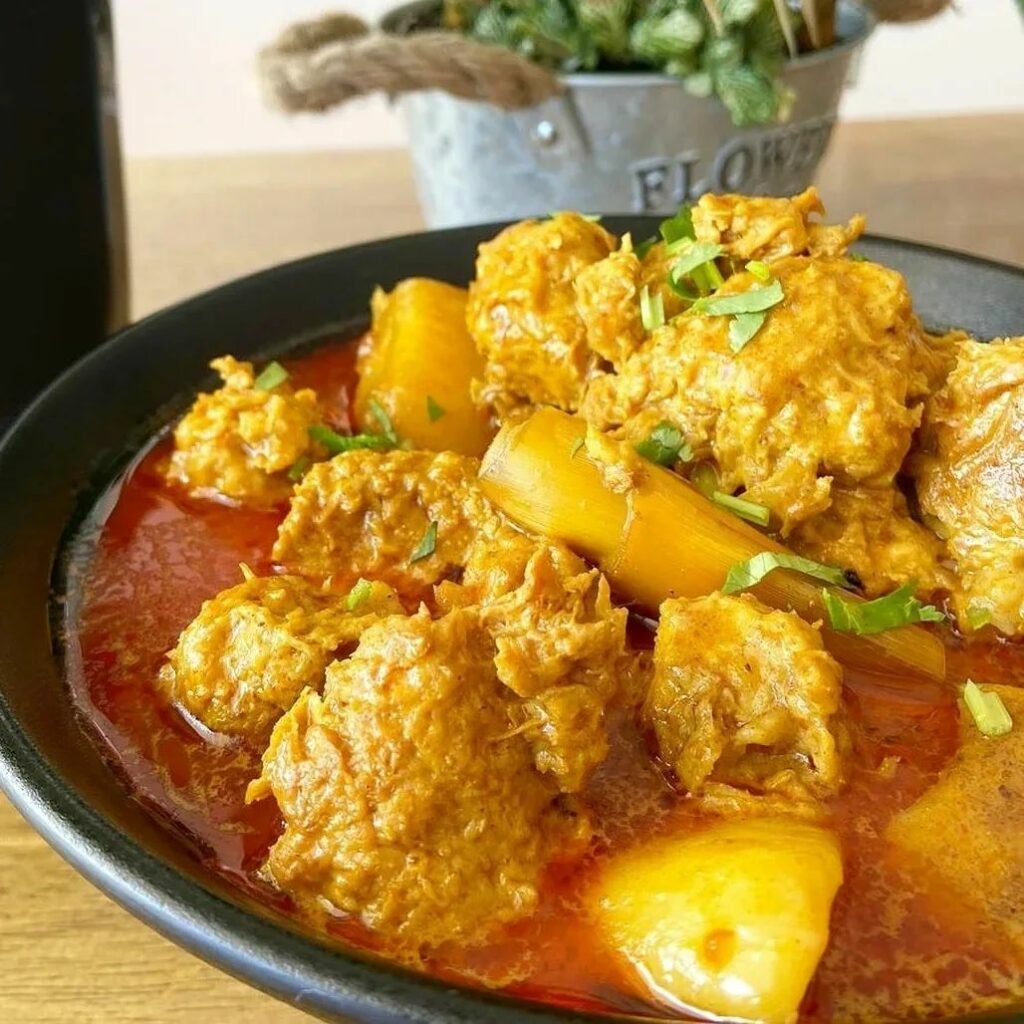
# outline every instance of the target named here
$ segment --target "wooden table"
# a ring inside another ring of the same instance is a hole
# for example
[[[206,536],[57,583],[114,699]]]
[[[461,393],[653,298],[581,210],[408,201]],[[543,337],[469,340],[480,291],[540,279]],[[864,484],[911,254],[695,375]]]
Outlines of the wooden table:
[[[319,250],[421,227],[406,155],[389,151],[133,161],[126,167],[135,316],[251,270]],[[247,1024],[284,1024],[308,1018],[203,964],[132,919],[65,866],[0,797],[0,978],[0,1021],[39,1024],[71,1021],[109,1024],[243,1021]],[[936,243],[1024,265],[1024,116],[1018,115],[845,125],[839,131],[820,174],[820,187],[833,216],[867,211],[872,231]]]

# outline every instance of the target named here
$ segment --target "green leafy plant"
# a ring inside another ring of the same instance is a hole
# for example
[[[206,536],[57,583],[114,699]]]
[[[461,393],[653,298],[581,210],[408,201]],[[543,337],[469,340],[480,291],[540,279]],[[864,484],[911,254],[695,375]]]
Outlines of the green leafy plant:
[[[557,72],[609,69],[654,69],[679,77],[691,93],[700,96],[718,95],[738,126],[767,123],[784,117],[792,98],[778,78],[789,48],[795,47],[802,17],[779,0],[444,0],[444,25],[487,43],[506,47]]]

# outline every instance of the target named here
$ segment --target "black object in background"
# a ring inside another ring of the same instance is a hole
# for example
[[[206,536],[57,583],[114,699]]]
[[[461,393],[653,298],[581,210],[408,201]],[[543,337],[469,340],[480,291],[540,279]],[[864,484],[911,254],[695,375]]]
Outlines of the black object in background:
[[[124,227],[113,75],[113,51],[109,8],[106,0],[33,0],[4,5],[0,37],[0,432],[40,389],[127,319]]]

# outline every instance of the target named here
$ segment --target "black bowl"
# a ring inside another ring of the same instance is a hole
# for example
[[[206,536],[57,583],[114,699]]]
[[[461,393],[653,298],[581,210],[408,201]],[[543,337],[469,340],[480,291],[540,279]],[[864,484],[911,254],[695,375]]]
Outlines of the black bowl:
[[[27,410],[0,446],[0,785],[20,811],[73,866],[128,910],[171,939],[235,975],[317,1015],[377,1022],[472,1022],[478,1024],[591,1019],[439,984],[355,953],[331,950],[200,865],[185,847],[133,800],[76,720],[58,668],[53,587],[63,541],[94,499],[158,425],[180,410],[208,376],[207,361],[225,351],[244,357],[286,351],[332,328],[355,330],[365,324],[368,296],[375,285],[389,286],[405,276],[428,274],[461,284],[469,279],[477,242],[494,234],[495,226],[481,226],[392,239],[316,256],[248,277],[182,303],[130,327],[68,371]],[[858,249],[906,274],[923,320],[934,330],[958,325],[984,338],[1024,331],[1024,271],[952,253],[883,239],[866,239]],[[657,221],[615,217],[608,227],[644,237]]]

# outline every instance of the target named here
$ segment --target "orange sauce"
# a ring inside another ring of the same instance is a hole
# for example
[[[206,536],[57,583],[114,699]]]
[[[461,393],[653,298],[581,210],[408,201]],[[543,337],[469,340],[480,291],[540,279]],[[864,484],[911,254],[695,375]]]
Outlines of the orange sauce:
[[[68,667],[70,691],[136,796],[194,849],[196,856],[278,908],[290,909],[289,901],[259,879],[258,870],[281,825],[273,800],[244,805],[245,786],[258,773],[259,751],[201,735],[160,697],[154,683],[163,658],[205,599],[238,582],[240,561],[262,574],[271,570],[270,552],[281,512],[260,512],[188,499],[165,485],[159,470],[171,443],[164,437],[144,454],[102,502],[94,520],[99,536],[89,565],[72,566],[71,578],[81,597],[77,620],[69,624]],[[897,862],[881,836],[888,820],[928,788],[957,748],[958,720],[953,688],[846,673],[845,706],[852,739],[850,783],[832,807],[844,850],[846,879],[834,907],[830,946],[803,1003],[802,1021],[877,1020],[906,1016],[918,1005],[953,1013],[1006,1002],[1014,992],[1014,968],[995,934],[936,881]],[[635,978],[601,943],[583,912],[581,897],[603,856],[660,832],[687,828],[694,819],[649,756],[644,739],[625,719],[613,728],[611,756],[595,775],[585,795],[600,826],[600,841],[588,862],[554,865],[546,878],[540,910],[481,949],[439,949],[422,968],[447,980],[502,987],[522,997],[576,1010],[629,1012],[670,1019],[679,1016],[652,1001]],[[314,386],[329,404],[328,420],[339,429],[348,427],[348,399],[353,387],[355,345],[332,342],[288,364],[296,384]],[[951,678],[1024,683],[1024,655],[1019,647],[993,642],[955,645],[951,638]],[[318,922],[336,942],[387,953],[386,945],[351,917]]]

